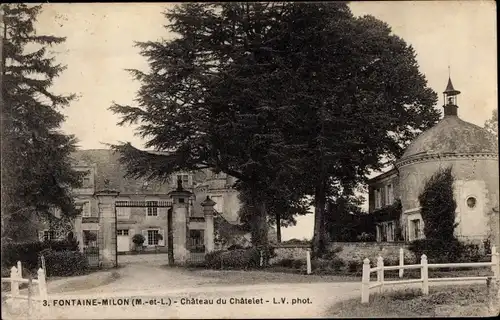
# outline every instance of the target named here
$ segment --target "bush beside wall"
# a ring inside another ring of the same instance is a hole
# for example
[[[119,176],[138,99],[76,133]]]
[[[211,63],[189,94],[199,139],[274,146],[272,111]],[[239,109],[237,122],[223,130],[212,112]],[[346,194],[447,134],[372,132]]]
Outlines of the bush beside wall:
[[[34,241],[18,243],[10,242],[2,243],[2,269],[9,269],[17,265],[17,261],[21,261],[24,269],[31,270],[35,270],[40,266],[39,257],[40,253],[46,250],[50,250],[54,252],[65,252],[78,251],[78,241],[72,241],[64,240],[60,241],[46,241],[42,242],[38,241]]]
[[[87,257],[79,251],[46,251],[44,255],[46,263],[47,276],[72,276],[85,274],[89,270],[89,265]]]

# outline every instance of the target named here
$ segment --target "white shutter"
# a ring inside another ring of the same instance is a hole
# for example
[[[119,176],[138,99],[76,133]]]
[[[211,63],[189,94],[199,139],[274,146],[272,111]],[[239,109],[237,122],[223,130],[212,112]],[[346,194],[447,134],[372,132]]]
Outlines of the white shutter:
[[[142,244],[147,246],[148,244],[149,246],[148,241],[148,234],[147,230],[143,230],[141,231],[143,236],[144,236],[145,240],[144,244]]]
[[[157,232],[162,236],[162,239],[158,241],[158,245],[161,246],[165,246],[165,234],[163,229],[161,229]]]
[[[43,235],[44,237],[44,231],[39,231],[38,234],[40,242],[41,241],[45,240],[44,239]]]

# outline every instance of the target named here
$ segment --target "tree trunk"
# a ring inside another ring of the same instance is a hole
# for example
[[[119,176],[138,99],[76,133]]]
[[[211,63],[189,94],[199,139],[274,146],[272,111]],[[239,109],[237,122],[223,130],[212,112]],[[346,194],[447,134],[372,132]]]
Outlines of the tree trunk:
[[[277,212],[276,215],[276,224],[277,242],[280,243],[281,243],[281,216],[279,212]]]
[[[324,184],[325,183],[321,182],[316,186],[315,197],[315,220],[313,238],[312,255],[315,259],[325,252],[325,248],[324,233],[325,232],[324,223],[325,200],[326,200]]]

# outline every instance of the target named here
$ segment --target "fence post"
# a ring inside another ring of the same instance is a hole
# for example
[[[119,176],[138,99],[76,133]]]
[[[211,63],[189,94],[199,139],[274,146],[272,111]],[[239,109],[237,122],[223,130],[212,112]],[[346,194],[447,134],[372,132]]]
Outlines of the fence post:
[[[399,266],[402,267],[404,266],[404,249],[402,248],[400,248],[399,253]],[[404,274],[404,269],[400,268],[399,271],[399,277],[402,278]]]
[[[264,261],[263,256],[263,252],[264,251],[260,250],[260,267],[263,267],[263,263]]]
[[[15,280],[19,279],[18,271],[16,267],[14,265],[11,269],[10,277],[11,281],[10,280],[11,289],[11,293],[12,297],[16,297],[19,296],[19,282]]]
[[[22,272],[22,265],[21,261],[18,261],[17,264],[17,269],[20,280],[23,277]]]
[[[429,294],[428,272],[428,264],[427,257],[424,253],[421,257],[421,270],[422,290],[422,294],[427,295]]]
[[[41,266],[45,273],[46,274],[47,270],[46,272],[46,268],[45,259],[43,255],[41,255]]]
[[[27,311],[28,319],[31,320],[32,306],[32,276],[30,273],[28,276],[28,307],[27,305],[28,310]]]
[[[492,265],[491,269],[496,280],[498,280],[500,276],[499,255],[495,246],[494,245],[491,249],[491,261]]]
[[[381,284],[379,287],[379,292],[382,292],[383,288],[384,280],[384,264],[383,259],[380,255],[377,259],[377,269],[378,267],[377,274],[377,281]]]
[[[41,268],[39,268],[37,272],[38,278],[38,284],[39,294],[42,299],[47,299],[47,293],[46,276],[44,270]]]
[[[370,262],[368,258],[365,258],[363,261],[362,281],[361,296],[361,303],[368,303],[369,301],[369,293],[370,273]]]
[[[307,271],[307,274],[311,274],[312,273],[311,266],[311,249],[307,249],[306,254]]]

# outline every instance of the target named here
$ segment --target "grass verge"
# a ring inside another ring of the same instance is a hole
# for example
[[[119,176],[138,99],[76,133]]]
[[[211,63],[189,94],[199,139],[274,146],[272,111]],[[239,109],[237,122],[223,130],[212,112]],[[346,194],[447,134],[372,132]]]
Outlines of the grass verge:
[[[365,317],[389,318],[396,317],[444,317],[457,316],[461,317],[480,316],[492,316],[491,312],[488,307],[489,300],[488,295],[488,287],[484,284],[472,284],[474,285],[440,286],[430,287],[429,295],[422,295],[420,289],[408,288],[390,292],[376,293],[370,295],[370,302],[366,304],[360,304],[360,297],[337,303],[330,308],[327,313],[329,317],[340,317],[344,318]]]

